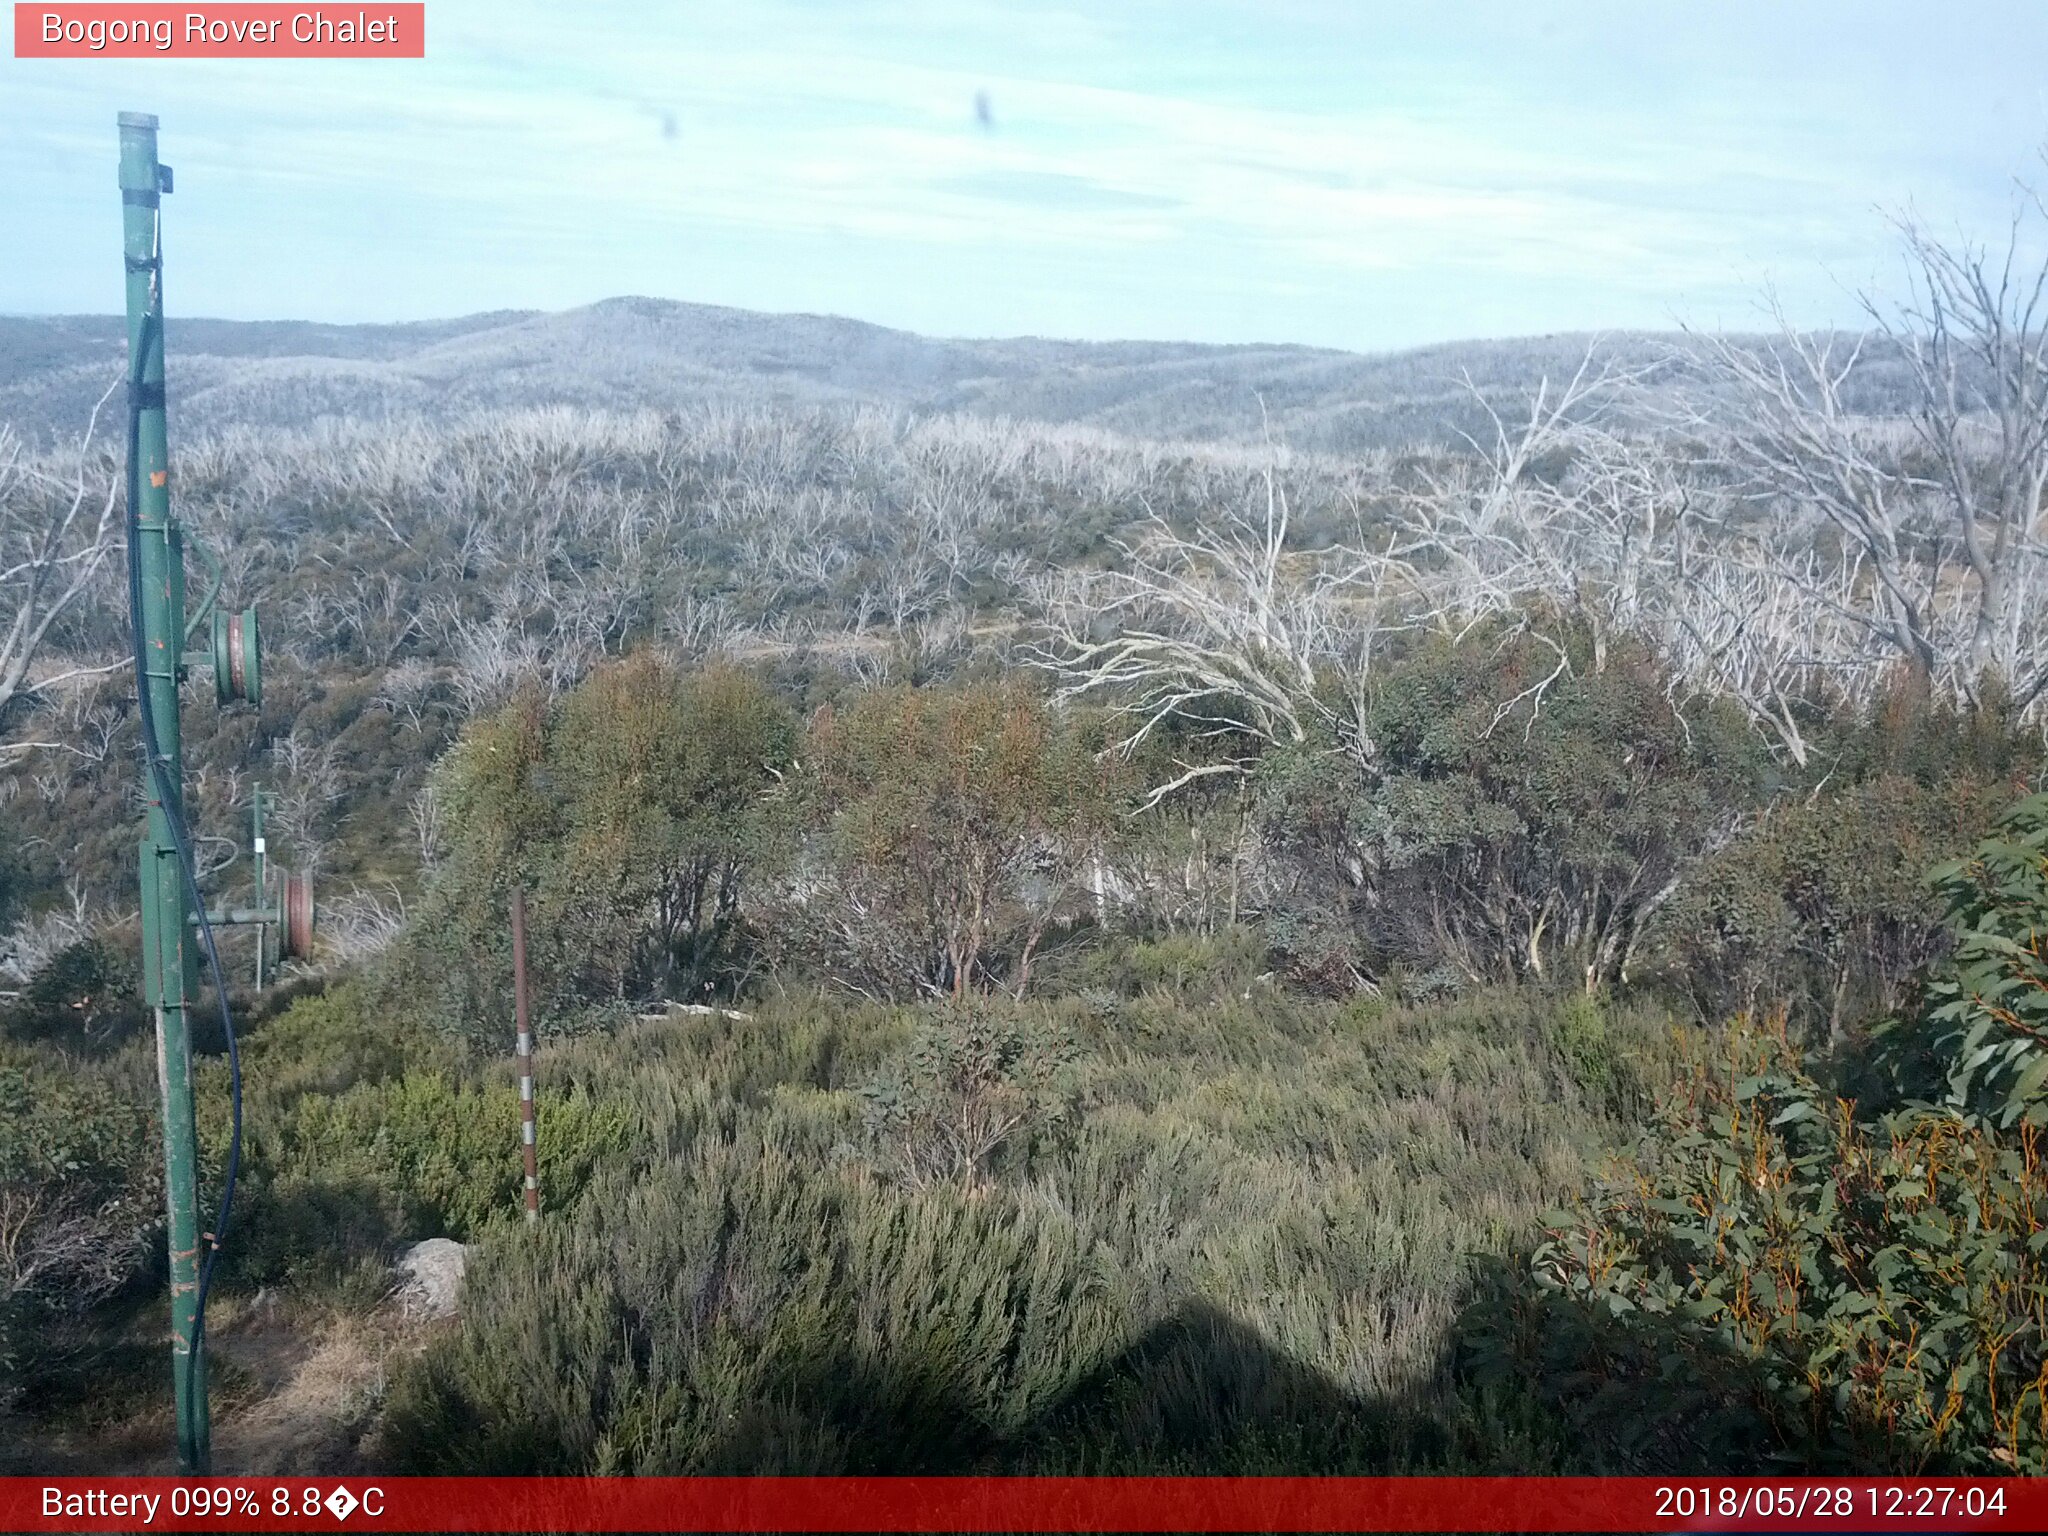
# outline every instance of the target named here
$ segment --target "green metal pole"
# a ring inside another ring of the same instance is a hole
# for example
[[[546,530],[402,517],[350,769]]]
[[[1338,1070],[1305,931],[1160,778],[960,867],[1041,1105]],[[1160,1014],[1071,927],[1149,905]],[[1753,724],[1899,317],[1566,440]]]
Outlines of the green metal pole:
[[[264,831],[265,792],[259,782],[252,785],[252,854],[254,866],[255,899],[258,910],[267,906],[267,848]],[[268,924],[259,917],[256,924],[255,984],[259,993],[263,987],[268,943]]]
[[[196,989],[196,943],[189,924],[190,908],[162,793],[182,798],[179,707],[185,599],[181,533],[170,512],[164,398],[163,306],[159,200],[168,179],[157,159],[157,119],[151,114],[121,113],[119,123],[130,377],[138,382],[139,428],[133,441],[136,549],[141,575],[143,669],[166,783],[145,768],[144,793],[149,815],[139,858],[145,994],[155,1013],[165,1152],[174,1393],[180,1463],[188,1475],[208,1472],[210,1438],[203,1343],[198,1335],[197,1303],[202,1244],[188,1005]]]

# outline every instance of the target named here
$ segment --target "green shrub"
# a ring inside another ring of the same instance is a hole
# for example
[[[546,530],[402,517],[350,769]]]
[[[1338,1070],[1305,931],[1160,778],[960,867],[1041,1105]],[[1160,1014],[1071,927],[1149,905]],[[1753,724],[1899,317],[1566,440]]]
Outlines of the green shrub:
[[[254,1168],[239,1188],[229,1242],[223,1248],[222,1277],[247,1286],[291,1286],[304,1291],[329,1287],[363,1261],[382,1263],[407,1227],[404,1193],[359,1175],[328,1174],[312,1177],[296,1173],[272,1174]]]
[[[1933,877],[1956,940],[1951,961],[1928,987],[1928,1017],[1934,1055],[1947,1064],[1947,1084],[1954,1106],[1990,1117],[2003,1130],[2022,1120],[2031,1128],[2048,1123],[2048,898],[2048,794],[2037,794],[2019,803],[2000,819],[1995,835],[1980,843],[1971,857],[1943,865]]]
[[[563,928],[559,961],[578,996],[656,995],[683,998],[713,990],[731,960],[743,879],[780,853],[786,830],[777,786],[795,754],[795,724],[788,711],[754,677],[727,666],[681,675],[649,653],[600,670],[564,700],[551,729],[542,783],[558,804],[565,836],[548,855],[560,862],[538,872],[542,916]]]
[[[1578,992],[1568,995],[1559,1006],[1553,1038],[1576,1083],[1597,1103],[1606,1104],[1614,1093],[1621,1068],[1600,999],[1591,993]]]
[[[2048,1059],[2041,1051],[2048,937],[2048,796],[2017,805],[1970,859],[1943,867],[1935,879],[1957,939],[1954,957],[1931,981],[1923,1020],[1904,1030],[1907,1066],[1930,1065],[1931,1097],[1858,1105],[1816,1081],[1783,1029],[1739,1028],[1666,1104],[1632,1162],[1556,1225],[1534,1260],[1538,1283],[1566,1305],[1551,1310],[1571,1348],[1547,1345],[1552,1386],[1567,1400],[1586,1371],[1648,1383],[1687,1374],[1721,1401],[1701,1410],[1723,1432],[1697,1454],[1734,1466],[1764,1449],[1805,1468],[2036,1474],[2048,1469],[2048,1268],[2039,1234],[2048,1229],[2048,1169],[2041,1144]]]
[[[1439,1009],[1340,1007],[1263,988],[1201,1003],[1151,989],[1104,1014],[1073,1004],[978,1007],[966,1032],[948,1004],[905,1010],[790,994],[745,1019],[679,1017],[563,1046],[561,1071],[632,1102],[643,1133],[572,1205],[551,1204],[537,1231],[485,1229],[472,1259],[464,1323],[394,1381],[386,1442],[405,1471],[700,1472],[1522,1470],[1568,1466],[1571,1450],[1517,1388],[1464,1391],[1445,1368],[1465,1277],[1528,1240],[1536,1214],[1577,1186],[1587,1147],[1614,1133],[1614,1122],[1570,1081],[1550,1003],[1503,988]],[[1006,1146],[1000,1178],[909,1181],[892,1175],[894,1118],[881,1118],[882,1170],[854,1152],[869,1085],[920,1079],[942,1118],[997,1085],[1039,1023],[1071,1034],[1069,1111],[1059,1130]],[[1661,1060],[1662,1021],[1634,1008],[1603,1014],[1618,1076]]]
[[[1732,826],[1760,791],[1761,751],[1737,719],[1717,707],[1680,718],[1667,677],[1641,647],[1615,641],[1600,655],[1582,635],[1561,655],[1524,628],[1507,628],[1455,644],[1433,641],[1381,669],[1367,707],[1368,762],[1317,743],[1271,754],[1261,765],[1257,816],[1279,887],[1267,919],[1275,944],[1307,981],[1345,991],[1399,968],[1469,984],[1528,976],[1581,985],[1612,984],[1625,976],[1653,915],[1691,862]]]
[[[0,1042],[0,1409],[49,1362],[64,1324],[126,1285],[148,1263],[149,1243],[161,1221],[160,1132],[144,1082],[145,1053],[132,1049],[110,1062],[92,1063]]]
[[[394,969],[395,989],[419,1000],[473,1038],[502,1030],[510,1012],[509,894],[516,883],[527,889],[529,952],[537,1001],[559,1019],[592,1002],[722,993],[748,963],[740,894],[749,875],[784,855],[789,811],[779,788],[794,752],[794,721],[752,675],[726,667],[685,674],[647,652],[601,669],[553,706],[529,693],[471,725],[437,773],[449,844]]]
[[[461,1082],[442,1072],[416,1071],[331,1096],[309,1095],[300,1100],[256,1170],[276,1179],[378,1192],[388,1203],[390,1230],[412,1236],[473,1234],[492,1217],[518,1209],[521,1168],[518,1096],[508,1074],[492,1074],[493,1082]],[[601,1160],[624,1149],[631,1123],[624,1107],[600,1101],[579,1085],[562,1092],[543,1083],[535,1091],[544,1198],[563,1201],[583,1186]]]
[[[280,1014],[250,1026],[242,1043],[247,1095],[253,1118],[263,1119],[286,1112],[305,1094],[336,1095],[358,1085],[380,1083],[415,1068],[453,1068],[454,1054],[410,1015],[387,1008],[369,984],[353,978],[292,1002]]]
[[[1056,973],[1058,989],[1092,997],[1126,998],[1160,990],[1193,1000],[1220,994],[1241,994],[1261,980],[1268,954],[1265,937],[1256,926],[1241,925],[1208,932],[1178,932],[1149,937],[1133,937],[1092,947],[1058,968],[1046,967],[1049,981]]]
[[[911,1188],[951,1179],[971,1188],[986,1182],[995,1159],[1018,1143],[1026,1145],[1061,1118],[1067,1108],[1074,1046],[1057,1025],[1040,1014],[984,1003],[957,1006],[917,1028],[903,1053],[862,1087],[866,1128],[885,1168]]]
[[[1840,1049],[1861,1027],[1906,1005],[1915,981],[1946,947],[1941,906],[1924,879],[1928,868],[1963,851],[1985,832],[2008,791],[2001,783],[1952,775],[1932,784],[1890,773],[1774,804],[1697,868],[1658,916],[1647,942],[1645,973],[1688,998],[1703,1018],[1786,1008],[1800,1033]]]
[[[1022,995],[1040,946],[1057,926],[1079,920],[1085,877],[1110,835],[1120,771],[1080,724],[1016,681],[941,688],[875,690],[842,711],[820,711],[806,745],[810,794],[824,833],[824,863],[777,921],[838,974],[881,995],[963,997],[1001,987]]]
[[[139,968],[126,947],[96,936],[66,945],[36,972],[18,998],[0,1007],[0,1036],[80,1048],[103,1049],[133,1035],[147,1020],[147,1011],[141,1006]]]
[[[249,1284],[332,1282],[405,1240],[443,1234],[465,1238],[520,1208],[521,1167],[518,1096],[508,1060],[479,1067],[464,1064],[444,1040],[380,1008],[374,988],[349,981],[295,1004],[254,1030],[244,1049],[244,1162],[233,1234],[225,1252],[229,1276]],[[572,1200],[599,1166],[624,1154],[636,1125],[631,1109],[552,1069],[552,1052],[543,1052],[535,1098],[543,1193],[548,1202]],[[229,1125],[225,1063],[212,1059],[201,1066],[199,1107],[202,1153],[211,1179],[220,1178]]]

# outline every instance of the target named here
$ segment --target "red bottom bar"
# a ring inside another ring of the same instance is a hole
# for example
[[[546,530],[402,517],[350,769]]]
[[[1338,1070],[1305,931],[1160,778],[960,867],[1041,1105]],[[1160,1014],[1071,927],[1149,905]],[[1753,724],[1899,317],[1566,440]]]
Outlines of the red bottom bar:
[[[518,1478],[62,1478],[0,1478],[0,1530],[11,1532],[211,1531],[576,1532],[1480,1532],[1839,1531],[2037,1531],[2048,1529],[2048,1482],[2027,1479],[1593,1478]]]

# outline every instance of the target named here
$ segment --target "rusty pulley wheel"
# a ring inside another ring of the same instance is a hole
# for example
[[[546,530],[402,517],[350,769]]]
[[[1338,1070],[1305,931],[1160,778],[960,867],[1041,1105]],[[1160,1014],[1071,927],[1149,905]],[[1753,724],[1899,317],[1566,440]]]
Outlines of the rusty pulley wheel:
[[[281,889],[282,925],[280,935],[280,951],[283,958],[305,959],[311,956],[314,926],[313,883],[311,875],[286,875],[282,878]]]
[[[246,697],[248,670],[243,617],[238,614],[230,614],[227,619],[226,649],[229,666],[229,693],[231,698],[238,699]]]
[[[224,705],[235,701],[261,705],[260,629],[255,608],[249,607],[236,614],[216,609],[213,615],[212,660],[217,700]]]

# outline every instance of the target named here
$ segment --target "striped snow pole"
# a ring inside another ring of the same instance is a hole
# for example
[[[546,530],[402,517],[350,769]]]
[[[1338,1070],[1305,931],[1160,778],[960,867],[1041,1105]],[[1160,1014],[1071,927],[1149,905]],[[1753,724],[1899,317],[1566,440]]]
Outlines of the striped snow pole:
[[[525,932],[525,908],[523,888],[515,887],[512,893],[512,930],[516,1031],[516,1053],[520,1100],[520,1129],[526,1218],[530,1222],[538,1221],[539,1193],[532,1055],[533,1045],[528,1004]]]

